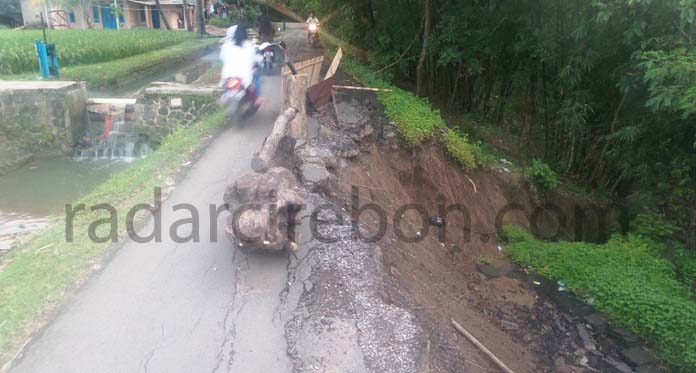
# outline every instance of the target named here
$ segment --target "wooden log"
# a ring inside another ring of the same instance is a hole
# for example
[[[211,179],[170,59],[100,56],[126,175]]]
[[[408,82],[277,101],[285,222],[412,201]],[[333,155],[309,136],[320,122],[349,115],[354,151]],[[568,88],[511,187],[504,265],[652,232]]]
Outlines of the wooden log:
[[[252,168],[257,172],[264,172],[268,169],[272,162],[273,157],[277,149],[281,139],[288,133],[288,127],[292,120],[296,117],[298,110],[293,107],[290,107],[283,111],[278,117],[271,133],[264,141],[260,150],[255,155],[252,161]]]
[[[309,76],[302,74],[291,76],[288,86],[288,103],[290,107],[294,108],[298,111],[297,114],[290,124],[288,133],[287,134],[297,140],[306,140],[307,136],[307,120],[306,105]]]
[[[489,350],[480,342],[472,335],[458,323],[452,319],[451,323],[456,330],[478,348],[485,354],[495,363],[500,367],[503,372],[508,373],[515,373],[509,368]]]

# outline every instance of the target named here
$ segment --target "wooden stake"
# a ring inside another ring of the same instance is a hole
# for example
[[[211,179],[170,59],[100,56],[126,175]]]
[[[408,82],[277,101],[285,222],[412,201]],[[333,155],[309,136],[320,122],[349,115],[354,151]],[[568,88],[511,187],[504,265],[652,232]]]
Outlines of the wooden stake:
[[[452,319],[451,322],[453,326],[457,331],[468,339],[468,340],[482,351],[506,373],[515,373],[509,368],[481,343],[472,335],[458,323]]]

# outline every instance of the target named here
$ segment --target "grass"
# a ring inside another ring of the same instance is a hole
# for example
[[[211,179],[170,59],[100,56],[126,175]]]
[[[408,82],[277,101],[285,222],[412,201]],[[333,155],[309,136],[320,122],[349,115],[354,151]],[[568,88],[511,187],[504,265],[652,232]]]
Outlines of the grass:
[[[455,161],[467,169],[473,169],[477,167],[476,154],[473,148],[475,145],[469,142],[466,135],[455,130],[449,130],[444,133],[442,137],[443,144],[446,151]]]
[[[111,61],[167,48],[197,37],[195,33],[169,31],[133,30],[114,31],[110,30],[62,30],[58,31],[48,30],[48,42],[56,44],[61,65],[66,67],[78,65],[91,64]],[[38,30],[9,31],[3,30],[0,34],[0,74],[7,75],[38,71],[38,64],[35,52],[34,41],[42,38],[42,32]]]
[[[367,67],[360,64],[350,57],[344,57],[341,65],[342,69],[349,73],[363,84],[375,88],[390,89],[392,92],[381,91],[377,93],[377,97],[385,106],[386,115],[396,124],[400,137],[407,146],[414,147],[435,135],[437,130],[447,127],[437,110],[433,110],[427,100],[419,98],[410,92],[403,90],[388,83],[374,73]]]
[[[139,77],[128,76],[134,73],[155,69],[160,69],[164,65],[174,65],[187,58],[203,47],[217,43],[217,38],[205,38],[188,40],[168,48],[101,63],[78,65],[61,68],[61,79],[86,81],[90,87],[118,87],[127,85],[133,79],[138,79]],[[41,79],[37,73],[26,73],[17,75],[0,76],[0,78],[10,80],[30,80]]]
[[[40,322],[42,316],[63,298],[66,293],[87,273],[90,266],[101,259],[109,247],[109,243],[95,243],[88,236],[88,226],[97,219],[107,217],[97,212],[89,212],[89,207],[101,203],[108,203],[120,211],[125,211],[137,203],[152,203],[154,188],[159,186],[187,160],[199,146],[203,138],[224,122],[224,111],[219,111],[202,119],[190,127],[178,129],[164,140],[159,149],[150,156],[138,161],[128,168],[118,173],[98,188],[74,204],[86,204],[88,212],[77,214],[74,223],[74,242],[66,242],[64,217],[57,218],[51,227],[22,244],[19,249],[4,259],[5,265],[0,272],[0,355],[5,360],[10,357],[11,350],[26,337],[26,331],[32,328],[35,323]],[[125,212],[118,215],[120,237],[125,231]]]
[[[473,169],[481,165],[486,165],[491,162],[490,157],[485,149],[481,145],[470,142],[467,136],[459,128],[453,129],[449,128],[437,109],[434,109],[428,100],[418,97],[414,94],[394,86],[384,80],[365,66],[358,63],[351,57],[344,57],[341,65],[344,70],[366,86],[392,90],[377,92],[377,99],[384,104],[387,117],[395,124],[401,141],[409,148],[416,147],[429,139],[436,138],[440,141],[448,154],[464,169]]]
[[[693,300],[691,291],[681,282],[673,264],[657,255],[663,248],[655,246],[654,242],[636,236],[614,237],[604,245],[576,242],[546,242],[537,240],[521,228],[508,226],[503,229],[511,242],[507,250],[516,262],[533,268],[541,274],[552,279],[565,281],[571,290],[582,298],[592,298],[598,309],[608,314],[614,322],[629,328],[655,345],[663,358],[682,371],[696,371],[696,304]]]

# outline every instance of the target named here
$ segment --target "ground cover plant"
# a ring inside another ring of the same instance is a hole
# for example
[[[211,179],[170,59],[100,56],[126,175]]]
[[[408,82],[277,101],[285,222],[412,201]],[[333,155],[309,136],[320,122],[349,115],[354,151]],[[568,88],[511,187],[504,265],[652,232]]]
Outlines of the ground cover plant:
[[[519,227],[507,226],[503,229],[510,243],[505,249],[516,262],[534,268],[537,272],[554,280],[561,280],[566,283],[569,289],[582,298],[591,300],[598,309],[608,314],[616,322],[629,328],[654,344],[664,359],[684,371],[694,371],[696,367],[696,339],[693,334],[696,329],[696,305],[691,298],[694,294],[681,282],[673,264],[659,255],[662,250],[652,241],[639,236],[615,236],[605,244],[595,244],[580,242],[547,242],[538,240]]]

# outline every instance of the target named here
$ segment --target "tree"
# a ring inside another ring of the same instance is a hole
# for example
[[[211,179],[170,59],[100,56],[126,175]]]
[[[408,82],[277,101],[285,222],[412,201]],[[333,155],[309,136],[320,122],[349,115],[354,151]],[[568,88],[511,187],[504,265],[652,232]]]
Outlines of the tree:
[[[10,26],[14,26],[21,23],[22,17],[20,4],[19,0],[0,0],[0,24],[4,24]]]
[[[494,125],[515,137],[523,155],[541,158],[565,176],[626,203],[629,218],[646,209],[655,210],[680,227],[681,239],[696,249],[696,78],[696,0],[637,1],[633,0],[592,0],[588,1],[534,0],[507,1],[503,0],[337,0],[309,1],[289,0],[289,5],[303,12],[313,8],[321,16],[331,15],[333,21],[324,25],[335,35],[367,52],[369,63],[384,76],[405,88],[415,88],[417,95],[425,95],[458,115],[466,113],[481,125]]]
[[[430,0],[425,0],[424,5],[424,23],[423,40],[419,59],[416,71],[417,77],[417,85],[416,94],[420,96],[423,94],[424,69],[428,50],[428,45],[430,34],[431,23],[430,8],[431,10]]]

